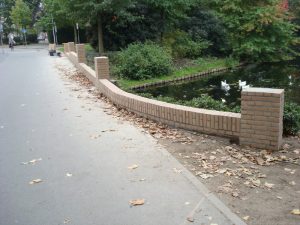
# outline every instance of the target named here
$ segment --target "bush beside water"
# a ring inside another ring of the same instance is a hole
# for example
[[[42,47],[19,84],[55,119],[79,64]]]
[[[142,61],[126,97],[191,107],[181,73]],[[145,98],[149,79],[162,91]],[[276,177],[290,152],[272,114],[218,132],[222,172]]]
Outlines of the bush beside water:
[[[149,42],[144,44],[138,43],[129,45],[127,49],[122,50],[118,56],[116,68],[116,74],[120,77],[127,78],[125,79],[140,80],[147,79],[164,75],[170,74],[172,70],[172,58],[170,54],[163,48],[156,44]]]

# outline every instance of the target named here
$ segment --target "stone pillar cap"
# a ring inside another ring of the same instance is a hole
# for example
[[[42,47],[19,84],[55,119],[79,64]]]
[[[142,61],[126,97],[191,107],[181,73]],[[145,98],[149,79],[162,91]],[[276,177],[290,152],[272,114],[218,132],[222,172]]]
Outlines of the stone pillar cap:
[[[282,94],[284,91],[284,89],[280,89],[264,88],[247,88],[241,91],[246,93],[249,92],[261,93],[261,92],[265,93],[276,94]]]
[[[98,59],[108,59],[108,57],[104,56],[101,56],[97,57],[94,58]]]

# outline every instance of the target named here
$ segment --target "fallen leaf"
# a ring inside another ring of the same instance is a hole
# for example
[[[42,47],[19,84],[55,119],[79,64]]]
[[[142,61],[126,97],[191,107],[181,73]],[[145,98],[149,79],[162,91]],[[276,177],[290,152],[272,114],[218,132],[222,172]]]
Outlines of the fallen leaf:
[[[265,161],[264,162],[263,158],[259,157],[255,157],[257,158],[255,159],[257,164],[260,165],[264,165]]]
[[[130,166],[127,168],[133,170],[138,168],[139,166],[135,164]]]
[[[237,192],[233,192],[232,195],[234,197],[239,197],[239,193]]]
[[[291,148],[292,147],[288,144],[285,144],[283,147],[284,150],[287,150]]]
[[[247,221],[250,217],[251,216],[247,216],[243,217],[244,220]]]
[[[173,168],[173,171],[176,173],[182,173],[182,170],[178,170],[177,168]]]
[[[66,224],[67,224],[72,221],[69,219],[65,219],[63,223]]]
[[[192,224],[194,222],[194,218],[192,217],[187,217],[187,221],[191,222]]]
[[[258,178],[257,180],[255,179],[252,181],[255,186],[260,186],[261,182]]]
[[[289,182],[290,185],[295,186],[296,185],[295,181],[293,181]]]
[[[42,158],[38,158],[40,159],[35,159],[31,160],[28,162],[22,162],[21,164],[25,165],[32,164],[30,165],[34,165],[37,163],[35,162],[42,161]]]
[[[223,174],[227,172],[228,169],[227,168],[225,169],[220,169],[217,171],[219,174]]]
[[[135,206],[144,205],[145,201],[144,199],[137,199],[133,200],[129,201],[129,202],[131,206]]]
[[[202,179],[206,179],[214,177],[213,175],[209,174],[200,174],[202,175],[199,175]]]
[[[32,185],[34,184],[37,184],[42,182],[42,179],[35,179],[31,181],[28,183]]]
[[[272,189],[274,186],[274,184],[269,183],[265,182],[264,186],[270,189]]]
[[[291,214],[296,215],[300,215],[300,209],[293,209],[291,212]]]

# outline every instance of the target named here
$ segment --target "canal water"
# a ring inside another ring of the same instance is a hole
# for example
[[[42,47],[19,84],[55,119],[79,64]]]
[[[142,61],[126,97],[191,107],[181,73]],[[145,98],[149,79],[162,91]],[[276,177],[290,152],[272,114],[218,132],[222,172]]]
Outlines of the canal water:
[[[173,98],[177,100],[190,100],[200,96],[203,94],[207,94],[213,98],[224,102],[231,107],[240,105],[241,91],[238,84],[239,80],[244,81],[252,87],[276,88],[285,89],[285,100],[289,102],[294,102],[300,104],[300,57],[295,60],[289,62],[267,63],[260,65],[251,65],[238,69],[209,76],[208,78],[200,78],[197,80],[176,84],[172,84],[167,86],[150,88],[138,92],[151,94],[154,98],[160,96]],[[230,90],[226,91],[221,88],[221,81],[226,81],[230,86]]]

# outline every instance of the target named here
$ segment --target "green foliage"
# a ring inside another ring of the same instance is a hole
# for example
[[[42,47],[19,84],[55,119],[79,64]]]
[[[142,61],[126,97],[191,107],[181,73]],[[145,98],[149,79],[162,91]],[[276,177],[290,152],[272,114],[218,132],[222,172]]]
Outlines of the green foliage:
[[[179,25],[180,29],[186,32],[191,36],[193,40],[209,40],[211,43],[207,52],[212,55],[225,55],[229,53],[231,49],[229,44],[226,30],[222,21],[217,17],[213,11],[205,7],[201,5],[197,5],[187,12],[187,18],[180,21]]]
[[[290,21],[288,12],[282,10],[279,6],[280,1],[276,0],[258,0],[252,1],[230,0],[213,0],[211,4],[215,7],[229,32],[229,36],[233,51],[234,56],[246,61],[268,61],[285,60],[296,55],[292,47],[294,45],[298,43],[295,33],[297,31],[297,27]]]
[[[129,45],[127,49],[122,50],[118,56],[117,73],[120,77],[136,80],[146,79],[162,75],[169,74],[171,71],[172,66],[172,62],[170,54],[166,52],[163,48],[153,43],[149,43],[144,44],[138,43]]]
[[[166,34],[163,40],[163,44],[169,49],[171,50],[173,57],[178,58],[191,58],[193,59],[202,56],[203,52],[211,45],[209,41],[203,40],[202,39],[194,40],[186,33],[181,31],[177,31],[170,33]]]
[[[218,101],[209,96],[210,95],[201,95],[201,97],[195,98],[194,97],[191,101],[187,101],[185,104],[185,105],[197,108],[201,108],[214,110],[221,111],[230,111],[230,109],[222,101]]]
[[[11,19],[12,21],[19,29],[30,25],[31,21],[31,13],[30,9],[26,3],[25,4],[23,0],[16,0],[15,4],[12,8],[10,14]]]
[[[284,134],[287,135],[296,135],[300,130],[300,106],[294,103],[286,103],[284,109],[284,117],[283,121],[284,127]]]

